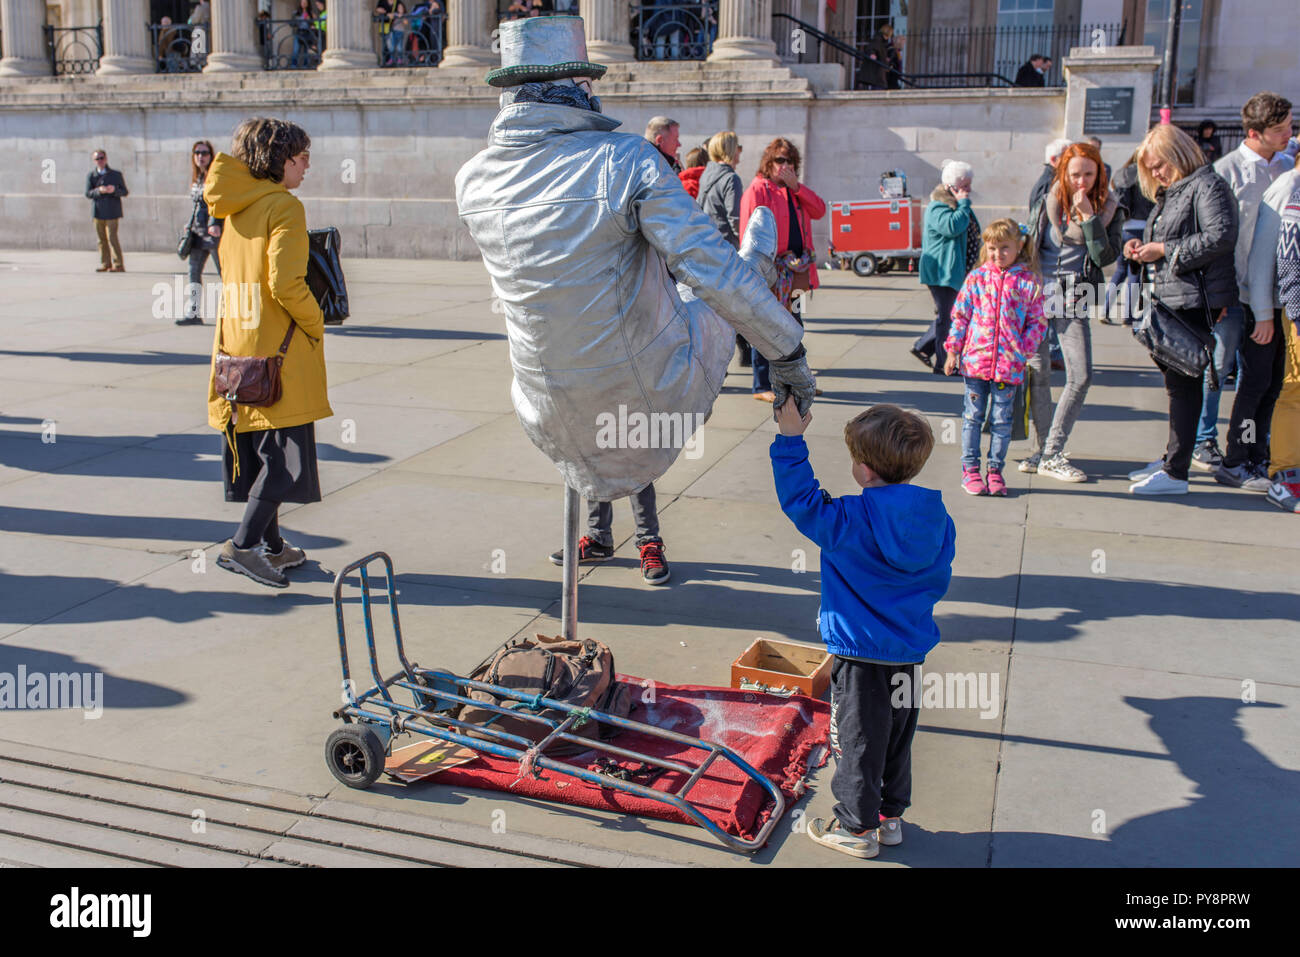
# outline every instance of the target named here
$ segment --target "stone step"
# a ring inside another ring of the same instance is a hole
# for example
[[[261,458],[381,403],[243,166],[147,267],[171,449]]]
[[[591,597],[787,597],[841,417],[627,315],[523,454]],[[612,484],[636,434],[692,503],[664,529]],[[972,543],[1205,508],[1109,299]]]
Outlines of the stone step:
[[[376,866],[541,867],[662,866],[664,861],[521,833],[494,834],[489,827],[446,821],[424,814],[396,810],[380,796],[366,804],[327,796],[310,796],[61,752],[0,740],[0,863],[28,866]]]

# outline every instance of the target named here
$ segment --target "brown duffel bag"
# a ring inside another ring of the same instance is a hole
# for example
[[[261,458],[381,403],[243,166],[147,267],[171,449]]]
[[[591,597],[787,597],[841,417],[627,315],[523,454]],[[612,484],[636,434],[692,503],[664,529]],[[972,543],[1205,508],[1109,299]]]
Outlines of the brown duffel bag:
[[[533,639],[515,639],[508,642],[486,659],[467,676],[473,680],[500,686],[527,696],[538,695],[568,704],[626,717],[631,710],[631,696],[627,687],[616,680],[612,652],[605,644],[593,640],[567,641],[562,638],[538,635]],[[455,717],[469,723],[488,726],[538,742],[549,733],[550,728],[542,723],[500,714],[489,709],[466,704],[458,707]],[[503,699],[483,690],[471,689],[466,697],[518,710],[527,710],[527,704],[511,699]],[[618,729],[588,721],[569,729],[573,734],[595,739],[599,736],[612,736]],[[567,715],[555,709],[528,712],[561,721]],[[575,750],[574,744],[556,744],[554,751]],[[484,740],[494,740],[490,734],[474,734]]]

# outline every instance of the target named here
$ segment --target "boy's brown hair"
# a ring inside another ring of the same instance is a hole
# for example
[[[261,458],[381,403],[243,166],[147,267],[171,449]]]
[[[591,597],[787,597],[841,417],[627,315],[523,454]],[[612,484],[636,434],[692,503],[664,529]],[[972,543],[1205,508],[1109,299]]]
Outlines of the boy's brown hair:
[[[878,404],[853,417],[845,426],[845,440],[854,461],[866,465],[888,484],[907,483],[921,471],[933,450],[934,438],[930,425],[923,416],[891,404]]]
[[[257,117],[246,120],[237,127],[232,138],[232,155],[246,164],[252,176],[259,179],[268,179],[276,183],[283,182],[285,161],[309,149],[311,139],[302,128],[290,122],[272,118]]]
[[[1244,130],[1248,133],[1252,130],[1261,132],[1284,121],[1292,109],[1291,101],[1268,91],[1255,94],[1242,106],[1241,115]]]

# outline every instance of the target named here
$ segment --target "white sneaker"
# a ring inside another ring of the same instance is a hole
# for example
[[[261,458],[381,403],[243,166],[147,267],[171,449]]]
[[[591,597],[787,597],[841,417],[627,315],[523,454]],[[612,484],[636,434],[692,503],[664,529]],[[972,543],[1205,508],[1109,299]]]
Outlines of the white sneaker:
[[[833,817],[827,822],[820,818],[813,819],[808,825],[807,832],[810,838],[815,842],[860,859],[868,859],[876,857],[879,852],[878,831],[874,830],[867,831],[860,835],[853,834],[844,828],[837,818]]]
[[[1189,485],[1188,481],[1175,479],[1161,469],[1129,487],[1130,493],[1142,495],[1179,495],[1188,493]]]
[[[1128,473],[1128,479],[1133,482],[1138,482],[1163,469],[1164,461],[1163,457],[1154,461],[1143,467]]]

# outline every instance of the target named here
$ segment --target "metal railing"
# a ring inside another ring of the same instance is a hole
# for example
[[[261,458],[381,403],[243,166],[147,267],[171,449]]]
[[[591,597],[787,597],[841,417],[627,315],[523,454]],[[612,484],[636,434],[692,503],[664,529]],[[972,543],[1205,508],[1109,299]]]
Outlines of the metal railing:
[[[44,25],[47,48],[53,76],[93,74],[98,68],[103,49],[102,22],[94,26],[72,27],[59,27]]]
[[[281,20],[259,18],[256,22],[258,40],[262,50],[264,70],[310,70],[318,67],[325,44],[325,34],[317,25],[317,21],[300,18]]]
[[[445,44],[444,37],[445,14],[440,12],[417,15],[375,15],[373,20],[377,33],[376,40],[379,66],[384,67],[436,67],[442,59]]]
[[[718,31],[718,0],[701,0],[701,2],[669,2],[633,4],[631,8],[631,21],[636,59],[643,61],[676,61],[705,60],[711,51]]]
[[[192,73],[202,71],[206,64],[210,41],[210,32],[207,24],[150,24],[151,48],[155,61],[155,73]]]
[[[1064,86],[1062,61],[1072,47],[1105,47],[1123,45],[1127,26],[1123,23],[1083,24],[1067,22],[1043,26],[936,28],[920,31],[909,31],[905,39],[903,73],[925,87],[954,87],[987,85],[979,77],[996,77],[999,85],[1013,85],[1018,72],[1034,53],[1052,58],[1051,66],[1042,79],[1045,87]],[[859,47],[864,48],[871,38],[860,39]]]
[[[579,15],[579,0],[542,0],[541,6],[535,6],[533,0],[497,0],[497,21],[505,21],[528,18],[534,16],[569,15]]]

